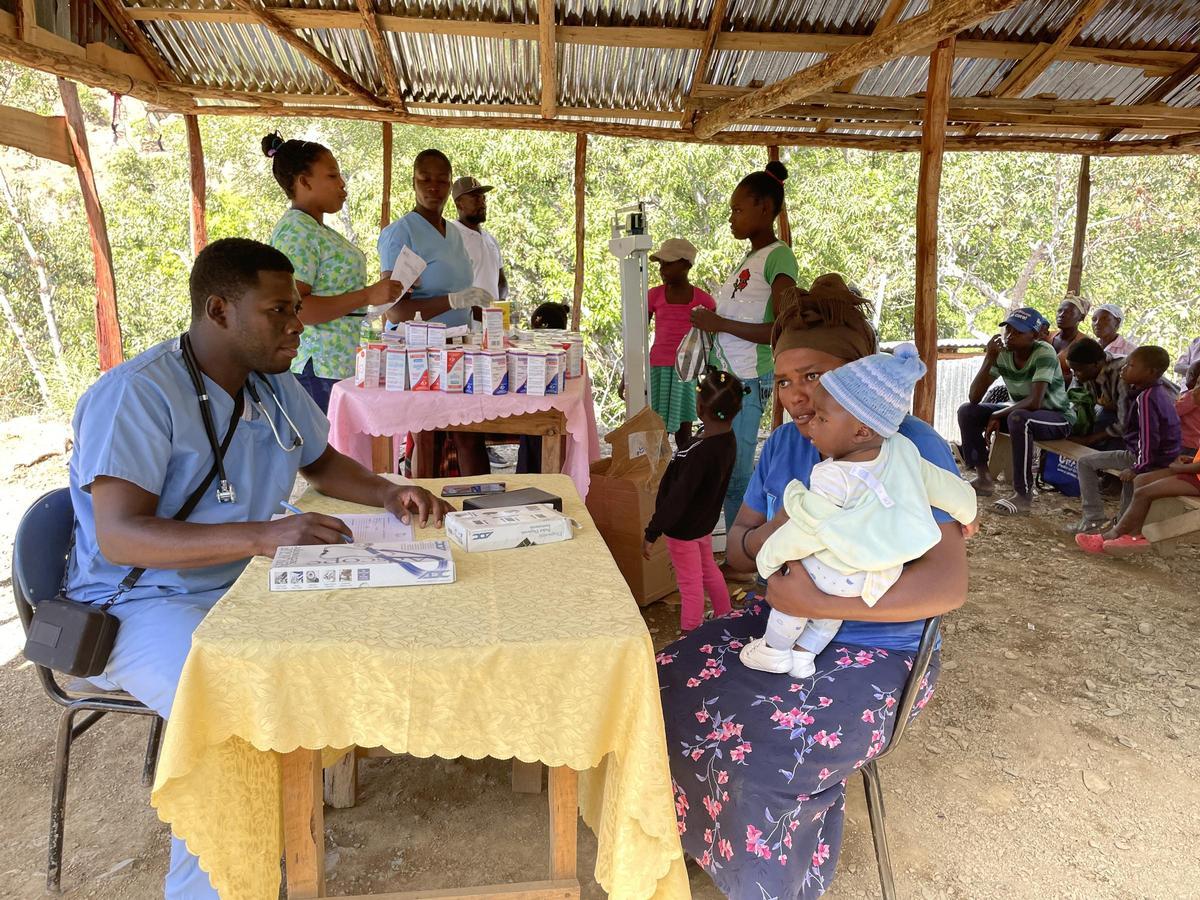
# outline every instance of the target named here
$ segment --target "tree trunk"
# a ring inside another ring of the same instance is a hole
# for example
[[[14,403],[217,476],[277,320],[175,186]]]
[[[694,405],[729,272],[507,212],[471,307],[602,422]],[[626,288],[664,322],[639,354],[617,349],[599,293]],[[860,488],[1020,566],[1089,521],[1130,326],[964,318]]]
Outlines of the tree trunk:
[[[0,308],[21,349],[25,356],[31,371],[34,377],[45,408],[50,406],[50,397],[48,383],[29,344],[24,331],[17,318],[14,310],[4,289],[0,287]]]
[[[44,258],[37,252],[4,172],[0,169],[0,189],[7,209],[19,234],[31,266],[36,274],[38,286],[38,294],[59,378],[65,385],[67,378],[63,348],[53,307],[53,299],[55,288],[51,280]]]

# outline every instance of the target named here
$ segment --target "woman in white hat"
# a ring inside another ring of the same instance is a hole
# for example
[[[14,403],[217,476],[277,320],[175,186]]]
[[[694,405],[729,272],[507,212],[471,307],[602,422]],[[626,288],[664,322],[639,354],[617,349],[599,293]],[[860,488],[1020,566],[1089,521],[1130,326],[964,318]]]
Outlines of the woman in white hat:
[[[680,381],[675,368],[676,356],[680,343],[691,326],[692,310],[701,307],[715,311],[717,305],[711,295],[690,283],[689,274],[697,256],[697,248],[687,239],[676,238],[666,240],[649,258],[659,264],[663,284],[649,289],[647,299],[649,317],[655,324],[654,341],[650,351],[651,376],[650,381],[651,406],[664,420],[667,430],[675,434],[677,449],[684,449],[691,443],[693,423],[697,413],[694,381]]]
[[[1123,314],[1119,306],[1112,304],[1103,304],[1095,309],[1091,316],[1092,328],[1097,340],[1109,356],[1129,356],[1138,345],[1122,337],[1119,332],[1123,319]]]

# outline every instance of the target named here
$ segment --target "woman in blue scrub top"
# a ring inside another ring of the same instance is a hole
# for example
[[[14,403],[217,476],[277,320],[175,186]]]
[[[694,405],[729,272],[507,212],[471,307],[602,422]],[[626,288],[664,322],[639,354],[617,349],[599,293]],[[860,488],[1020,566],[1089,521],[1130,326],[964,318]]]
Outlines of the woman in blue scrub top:
[[[943,538],[923,557],[909,564],[898,581],[875,606],[820,593],[801,565],[770,578],[769,602],[792,615],[845,620],[834,641],[816,658],[816,674],[804,679],[755,671],[740,664],[738,650],[764,631],[769,608],[761,593],[729,615],[707,623],[658,653],[661,697],[682,846],[728,898],[775,897],[814,900],[830,886],[837,864],[845,812],[846,781],[887,745],[895,724],[895,713],[926,618],[958,608],[967,596],[966,530],[935,509]],[[782,492],[792,478],[807,482],[819,455],[806,435],[821,374],[876,351],[876,335],[860,309],[864,301],[836,275],[824,275],[808,290],[786,291],[783,311],[773,333],[773,374],[779,398],[788,415],[767,441],[728,537],[728,555],[738,570],[754,569],[754,557],[763,542],[787,517],[779,511]],[[927,424],[909,415],[899,429],[929,462],[957,473],[948,445]],[[932,695],[941,660],[935,651],[916,708],[923,708]]]
[[[420,310],[423,320],[443,322],[449,327],[467,325],[471,315],[470,306],[487,306],[494,300],[487,292],[472,286],[474,278],[473,267],[457,229],[450,227],[441,213],[449,197],[453,177],[450,160],[438,149],[426,149],[416,156],[413,169],[414,208],[382,231],[378,241],[381,268],[384,278],[388,277],[402,248],[408,247],[427,263],[418,284],[411,293],[412,303],[388,311],[388,319],[393,323],[412,318]],[[484,435],[453,432],[461,475],[487,475],[490,471]]]
[[[402,248],[407,246],[428,264],[411,296],[418,303],[389,313],[389,320],[396,322],[411,318],[420,310],[423,320],[443,322],[450,327],[469,324],[471,312],[469,306],[484,306],[496,300],[483,290],[471,287],[474,279],[472,264],[457,229],[449,227],[442,211],[450,195],[453,169],[448,158],[438,149],[426,149],[416,156],[413,169],[414,209],[383,229],[378,241],[381,269],[384,277],[388,277]]]

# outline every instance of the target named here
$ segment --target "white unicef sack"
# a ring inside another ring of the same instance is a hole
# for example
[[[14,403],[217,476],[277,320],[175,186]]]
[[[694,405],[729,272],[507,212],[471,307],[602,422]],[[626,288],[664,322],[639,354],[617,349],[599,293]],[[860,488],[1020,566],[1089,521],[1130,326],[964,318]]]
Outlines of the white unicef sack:
[[[682,381],[691,381],[696,379],[705,371],[712,346],[712,338],[708,333],[693,326],[687,332],[679,345],[676,355],[675,367],[678,378]]]

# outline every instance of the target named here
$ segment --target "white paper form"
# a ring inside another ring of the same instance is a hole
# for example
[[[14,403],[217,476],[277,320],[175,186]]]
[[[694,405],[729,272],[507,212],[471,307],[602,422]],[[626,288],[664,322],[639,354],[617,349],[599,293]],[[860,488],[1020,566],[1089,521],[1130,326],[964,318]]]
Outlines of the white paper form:
[[[400,519],[387,512],[366,514],[348,513],[332,516],[343,521],[352,532],[354,543],[388,543],[412,541],[414,534],[412,525],[403,523]],[[283,515],[274,515],[273,519],[283,518]]]
[[[402,287],[402,294],[407,293],[427,266],[426,262],[408,246],[404,246],[396,258],[391,271],[390,279],[400,283]]]

